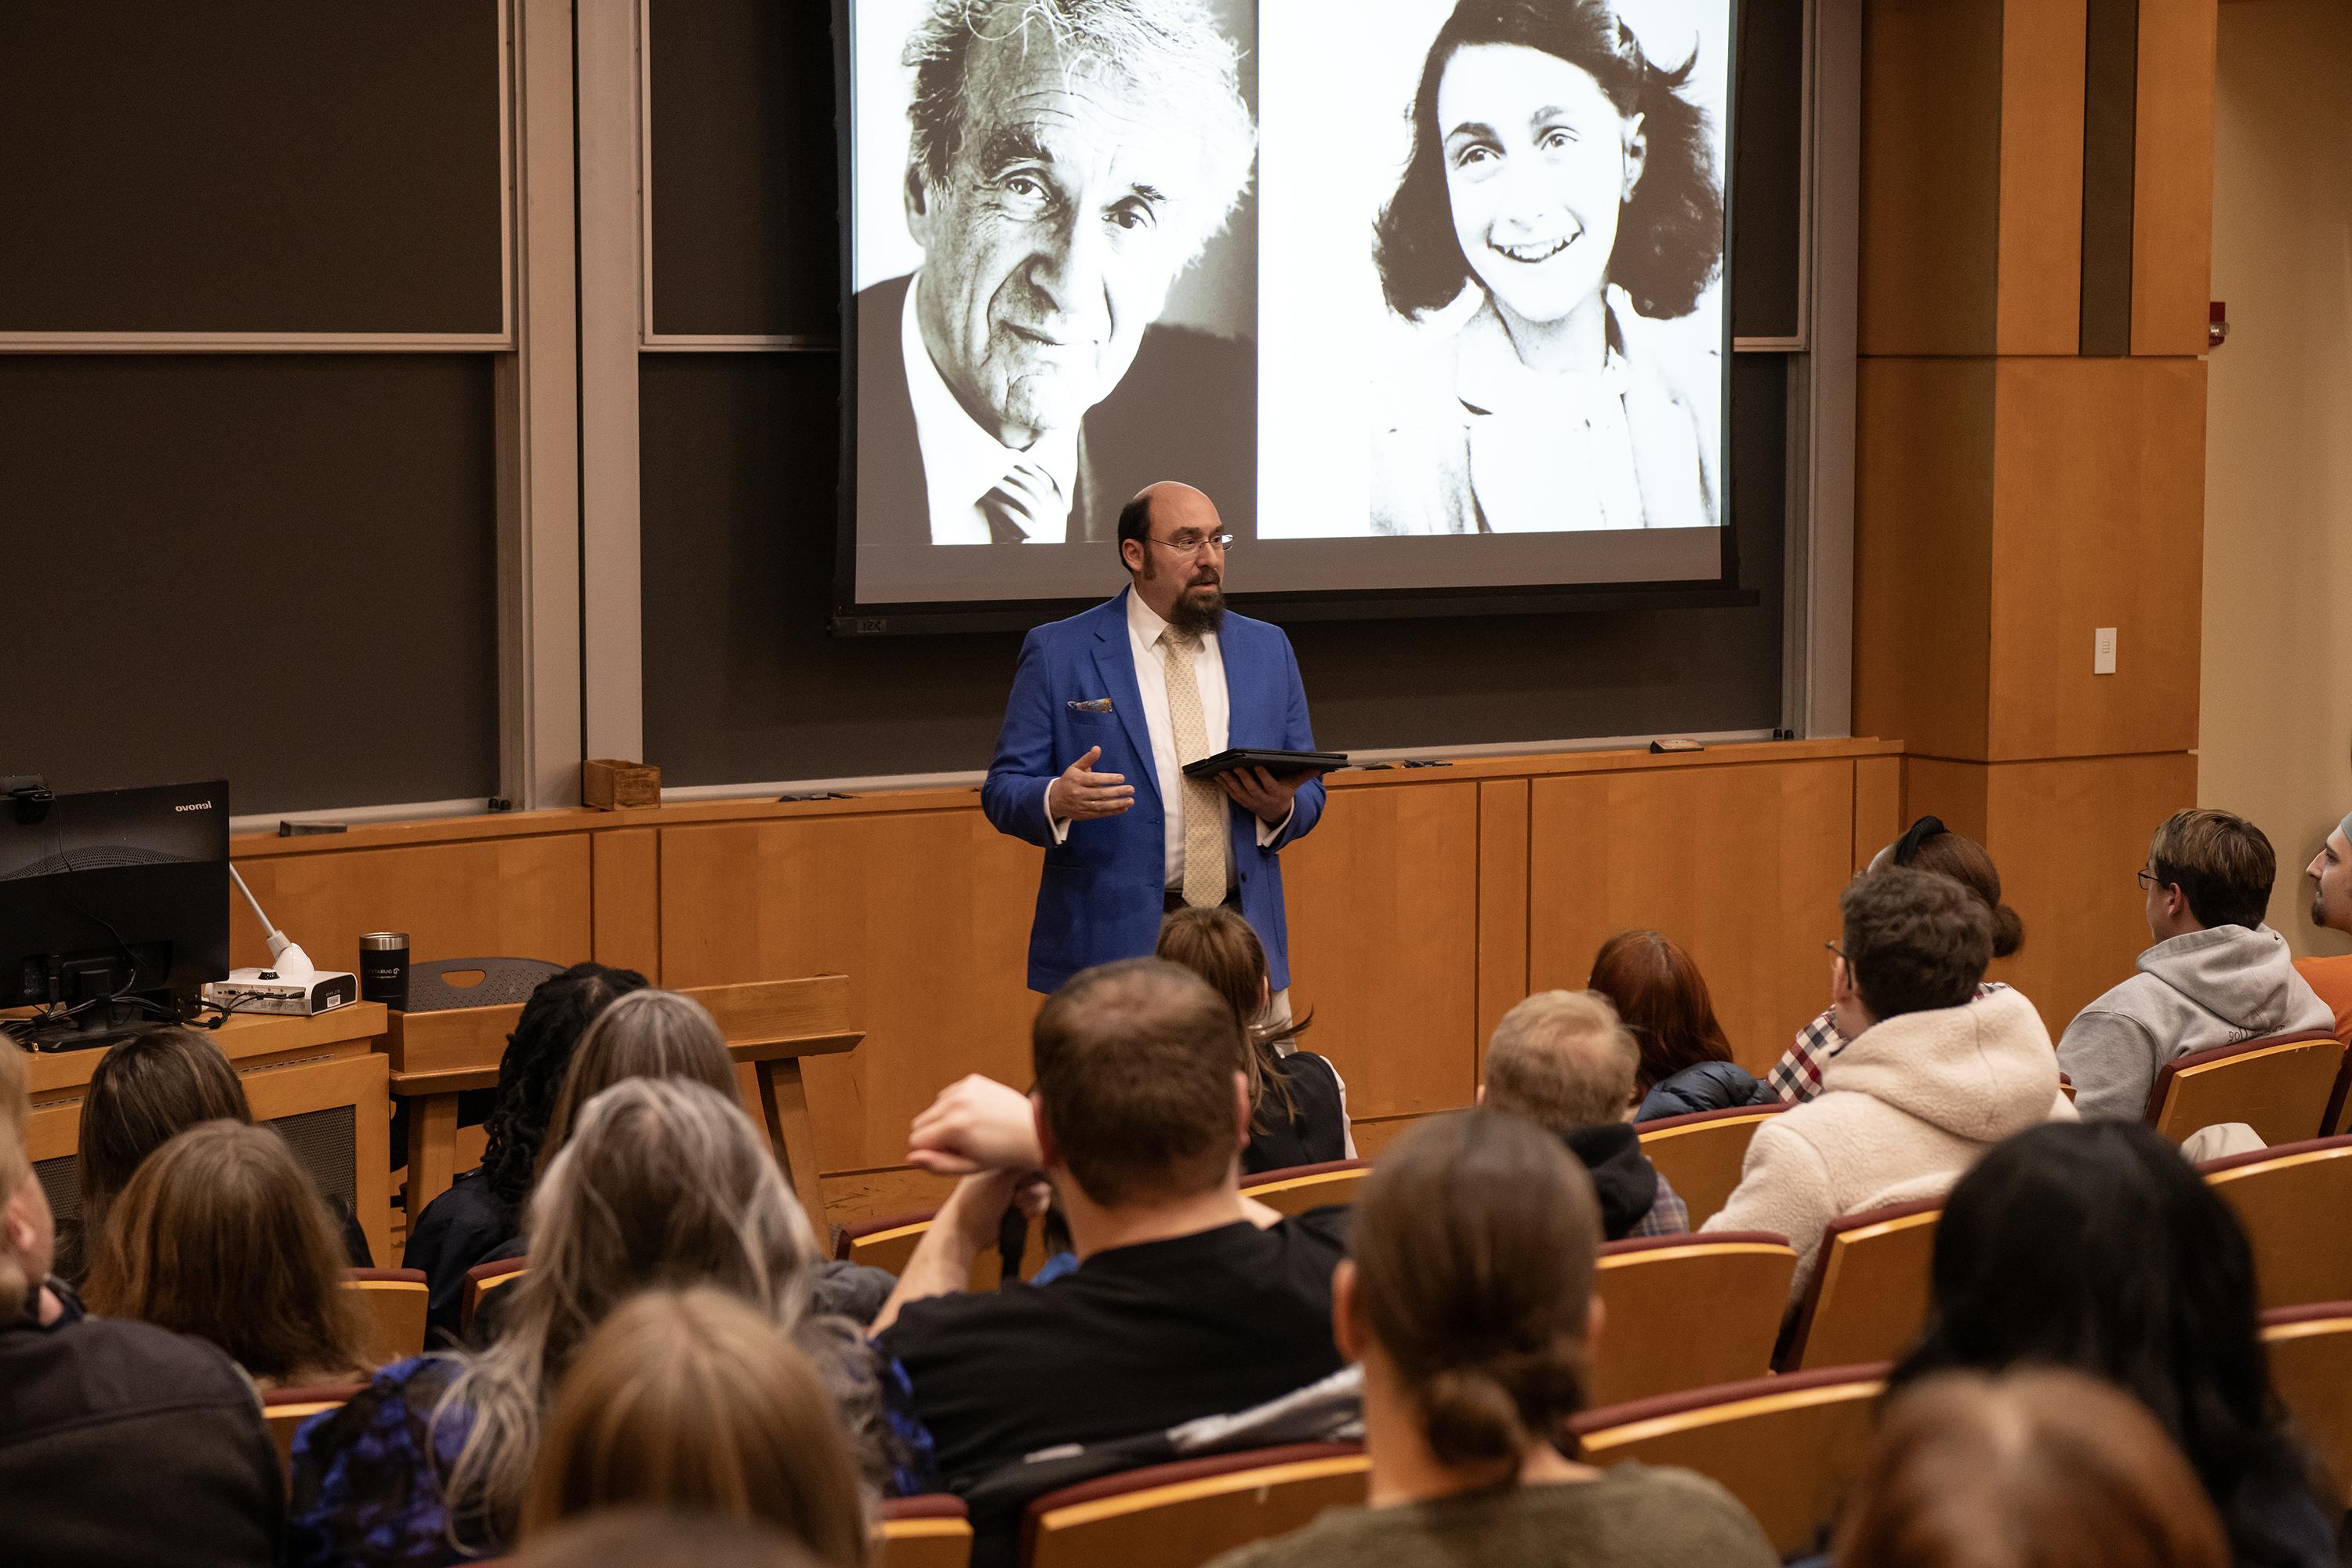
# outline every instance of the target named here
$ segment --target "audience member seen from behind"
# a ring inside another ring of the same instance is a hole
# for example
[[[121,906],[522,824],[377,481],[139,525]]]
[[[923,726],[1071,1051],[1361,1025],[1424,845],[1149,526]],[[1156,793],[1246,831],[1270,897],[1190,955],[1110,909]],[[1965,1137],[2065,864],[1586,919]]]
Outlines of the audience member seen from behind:
[[[634,1508],[602,1510],[534,1536],[514,1560],[516,1568],[839,1568],[821,1561],[795,1542],[762,1525],[708,1513],[684,1513],[655,1509]]]
[[[2017,912],[2003,902],[2000,878],[1990,856],[1977,841],[1947,829],[1938,818],[1929,815],[1916,819],[1901,838],[1879,851],[1867,868],[1874,872],[1895,865],[1947,876],[1979,896],[1992,921],[1991,956],[1997,960],[2011,956],[2021,948],[2024,926]],[[1842,1051],[1848,1041],[1839,1031],[1834,1004],[1799,1031],[1793,1043],[1766,1077],[1768,1085],[1782,1102],[1801,1103],[1821,1094],[1824,1064]],[[1978,1000],[2007,988],[2002,982],[1980,981]]]
[[[2114,1122],[2039,1127],[1994,1148],[1949,1194],[1935,1240],[1930,1320],[1920,1342],[1890,1382],[1899,1389],[1930,1373],[1957,1368],[1993,1373],[2027,1365],[2065,1366],[2100,1377],[2138,1398],[2179,1446],[2222,1519],[2241,1568],[2315,1568],[2333,1562],[2336,1505],[2320,1500],[2306,1456],[2288,1436],[2267,1375],[2251,1248],[2227,1205],[2168,1142],[2142,1124]]]
[[[1859,878],[1843,895],[1843,933],[1831,969],[1840,1029],[1851,1043],[1826,1065],[1822,1095],[1761,1122],[1748,1146],[1737,1188],[1702,1230],[1768,1231],[1787,1237],[1800,1253],[1791,1298],[1800,1299],[1811,1277],[1825,1227],[1842,1215],[1942,1194],[1991,1143],[2042,1121],[2076,1116],[2061,1089],[2048,1036],[2032,1005],[2013,990],[1974,1001],[1992,944],[1992,922],[1979,897],[1950,879],[1914,868],[1892,868]]]
[[[1267,1017],[1271,982],[1262,943],[1237,909],[1211,906],[1180,909],[1164,918],[1157,945],[1157,956],[1195,972],[1231,1005],[1243,1028],[1252,1110],[1251,1139],[1242,1156],[1244,1174],[1357,1157],[1346,1108],[1345,1084],[1328,1059],[1293,1046],[1311,1019],[1276,1022]]]
[[[763,1522],[798,1540],[831,1568],[863,1568],[868,1534],[856,1462],[829,1390],[809,1362],[771,1319],[722,1290],[698,1289],[649,1291],[620,1306],[588,1339],[563,1381],[547,1422],[522,1512],[521,1533],[528,1542],[568,1520],[607,1507],[645,1505]]]
[[[213,1344],[145,1323],[86,1316],[69,1288],[53,1278],[54,1234],[50,1210],[24,1149],[25,1074],[0,1068],[0,1557],[39,1568],[116,1568],[124,1563],[166,1563],[197,1568],[248,1568],[275,1561],[284,1512],[284,1483],[253,1386]]]
[[[218,1344],[263,1388],[341,1384],[363,1380],[369,1372],[357,1316],[344,1286],[341,1248],[313,1184],[275,1130],[219,1120],[184,1131],[143,1162],[112,1205],[99,1237],[87,1288],[89,1308],[108,1317],[135,1319]]]
[[[1706,982],[1691,954],[1656,931],[1622,931],[1605,942],[1595,958],[1589,981],[1590,989],[1609,1000],[1638,1045],[1641,1058],[1635,1078],[1636,1121],[1774,1102],[1773,1094],[1733,1061],[1730,1043],[1717,1017]]]
[[[295,1436],[289,1562],[298,1564],[433,1564],[498,1553],[512,1542],[546,1410],[583,1342],[619,1303],[641,1289],[705,1284],[736,1296],[794,1339],[836,1390],[870,1476],[884,1466],[867,1354],[848,1324],[806,1311],[808,1274],[815,1259],[807,1221],[759,1133],[737,1105],[699,1083],[630,1079],[584,1105],[572,1137],[550,1165],[530,1200],[531,1266],[512,1287],[503,1330],[480,1353],[410,1358],[384,1369],[351,1404],[310,1421]]]
[[[2066,1371],[2035,1369],[1996,1377],[1951,1373],[1925,1380],[1891,1402],[1876,1436],[1872,1459],[1845,1510],[1832,1558],[1837,1568],[2231,1568],[2222,1529],[2179,1452],[2153,1418],[2131,1399],[2099,1381]]]
[[[429,1277],[428,1342],[445,1343],[457,1330],[466,1273],[518,1237],[554,1104],[582,1037],[600,1013],[617,997],[646,986],[646,979],[635,971],[582,963],[541,982],[530,995],[501,1057],[493,1106],[486,1123],[488,1142],[482,1163],[427,1205],[406,1240],[403,1262]]]
[[[1604,1326],[1592,1291],[1599,1232],[1591,1184],[1554,1138],[1517,1118],[1482,1110],[1438,1118],[1414,1128],[1385,1152],[1359,1199],[1349,1252],[1334,1283],[1333,1326],[1339,1347],[1363,1368],[1365,1444],[1370,1463],[1369,1506],[1330,1509],[1305,1529],[1220,1557],[1217,1568],[1413,1568],[1440,1562],[1497,1568],[1611,1568],[1676,1563],[1770,1568],[1780,1560],[1756,1522],[1719,1485],[1686,1471],[1625,1463],[1603,1471],[1574,1462],[1568,1422],[1582,1405],[1592,1339]]]
[[[1595,1189],[1603,1239],[1683,1234],[1688,1230],[1687,1208],[1641,1151],[1638,1134],[1629,1121],[1640,1049],[1604,996],[1595,992],[1555,991],[1538,993],[1517,1005],[1500,1020],[1487,1047],[1479,1102],[1487,1108],[1529,1120],[1558,1138],[1582,1163]]]
[[[2348,815],[2335,827],[2305,870],[2314,888],[2309,919],[2319,929],[2352,934],[2352,815]],[[2303,957],[2294,962],[2296,971],[2332,1011],[2337,1037],[2352,1047],[2352,955]]]
[[[2147,925],[2156,943],[2137,956],[2137,973],[2092,1002],[2066,1028],[2058,1045],[2059,1065],[2073,1079],[2081,1113],[2087,1120],[2142,1120],[2161,1065],[2190,1052],[2282,1033],[2334,1029],[2333,1013],[2295,971],[2284,938],[2263,922],[2275,875],[2274,852],[2262,830],[2242,818],[2214,809],[2178,812],[2156,830],[2140,879]]]
[[[878,1348],[902,1366],[947,1482],[960,1490],[1043,1447],[1114,1440],[1259,1404],[1332,1374],[1341,1365],[1329,1330],[1330,1276],[1341,1251],[1344,1213],[1326,1209],[1286,1220],[1238,1193],[1238,1168],[1251,1118],[1240,1031],[1231,1005],[1188,969],[1141,958],[1082,971],[1045,1003],[1032,1026],[1035,1092],[1030,1103],[1000,1086],[966,1079],[919,1127],[915,1163],[931,1169],[969,1169],[918,1247],[878,1322]],[[993,1242],[1017,1186],[1042,1168],[1066,1217],[1080,1266],[1053,1282],[967,1294],[973,1257]],[[1011,1519],[976,1519],[984,1560],[1008,1544]]]

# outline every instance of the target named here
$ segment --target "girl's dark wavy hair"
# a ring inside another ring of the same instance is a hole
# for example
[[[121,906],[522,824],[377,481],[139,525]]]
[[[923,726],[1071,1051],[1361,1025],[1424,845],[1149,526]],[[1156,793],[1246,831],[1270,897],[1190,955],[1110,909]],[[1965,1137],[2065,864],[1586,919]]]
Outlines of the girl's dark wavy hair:
[[[1398,188],[1377,222],[1374,257],[1388,302],[1400,314],[1415,318],[1448,305],[1474,278],[1454,231],[1444,167],[1444,136],[1436,120],[1436,100],[1446,63],[1463,47],[1518,45],[1555,57],[1591,74],[1621,115],[1642,114],[1647,151],[1643,174],[1623,208],[1606,279],[1625,289],[1639,313],[1658,320],[1688,315],[1721,266],[1725,209],[1706,112],[1682,94],[1697,59],[1696,48],[1678,68],[1665,70],[1649,61],[1608,0],[1461,0],[1430,47],[1412,106],[1412,154]]]
[[[502,1055],[494,1106],[486,1122],[488,1143],[481,1169],[490,1192],[511,1211],[518,1210],[529,1194],[552,1109],[581,1037],[596,1016],[617,996],[646,987],[650,982],[638,972],[584,962],[547,979],[533,990]]]
[[[2133,1394],[2156,1415],[2200,1476],[2246,1562],[2263,1560],[2240,1533],[2252,1524],[2231,1506],[2242,1481],[2254,1473],[2312,1486],[2311,1463],[2292,1438],[2268,1376],[2251,1246],[2227,1204],[2168,1141],[2137,1122],[2049,1123],[2016,1135],[1991,1149],[1949,1193],[1934,1244],[1930,1318],[1920,1341],[1889,1377],[1889,1394],[1932,1373],[1959,1368],[1995,1373],[2023,1363],[2063,1367],[2096,1375]]]

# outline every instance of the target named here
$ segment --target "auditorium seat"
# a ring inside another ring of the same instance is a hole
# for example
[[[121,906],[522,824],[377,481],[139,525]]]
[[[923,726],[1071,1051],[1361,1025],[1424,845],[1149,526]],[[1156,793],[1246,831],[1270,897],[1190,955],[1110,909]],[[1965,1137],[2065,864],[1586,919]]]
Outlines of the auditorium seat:
[[[835,1227],[835,1258],[879,1268],[897,1276],[902,1273],[935,1217],[935,1211],[915,1211]],[[1002,1280],[1002,1254],[997,1247],[988,1247],[975,1256],[969,1288],[975,1291],[994,1290]],[[1024,1276],[1044,1264],[1034,1224],[1022,1265]]]
[[[1604,1330],[1595,1351],[1589,1402],[1596,1405],[1618,1404],[1767,1375],[1798,1257],[1784,1237],[1763,1232],[1723,1232],[1700,1236],[1631,1238],[1603,1245],[1599,1257],[1594,1292],[1605,1307]]]
[[[2339,1136],[2288,1143],[2205,1162],[2199,1168],[2236,1214],[2252,1248],[2261,1305],[2269,1310],[2352,1300],[2352,1137]]]
[[[510,1283],[527,1269],[529,1259],[525,1257],[483,1263],[467,1269],[460,1306],[459,1337],[470,1342],[477,1316],[488,1295]]]
[[[352,1268],[345,1271],[344,1287],[360,1316],[365,1353],[370,1365],[381,1366],[421,1352],[425,1347],[429,1290],[427,1277],[421,1269]]]
[[[1876,1404],[1889,1367],[1878,1363],[1777,1376],[1587,1411],[1571,1420],[1583,1461],[1602,1468],[1628,1460],[1691,1468],[1724,1486],[1751,1512],[1783,1558],[1812,1550],[1866,1460]]]
[[[2269,1145],[2309,1140],[2322,1133],[2345,1055],[2345,1045],[2326,1030],[2270,1037],[2193,1052],[2174,1058],[2159,1068],[2145,1112],[2147,1123],[2177,1144],[2204,1127],[2229,1122],[2245,1122]]]
[[[291,1451],[296,1432],[302,1423],[320,1413],[339,1408],[368,1385],[361,1383],[274,1389],[263,1393],[264,1417],[284,1468],[290,1469]]]
[[[2340,1300],[2264,1311],[2262,1330],[2273,1390],[2285,1406],[2299,1435],[2315,1448],[2328,1467],[2341,1506],[2352,1509],[2352,1300]]]
[[[1227,1550],[1305,1526],[1328,1507],[1365,1501],[1369,1461],[1357,1445],[1301,1444],[1153,1466],[1057,1489],[1029,1502],[1024,1517],[1021,1561],[1030,1568],[1192,1568]]]
[[[1941,1198],[1878,1207],[1838,1218],[1827,1227],[1780,1367],[1790,1372],[1895,1359],[1905,1351],[1925,1323],[1930,1295],[1930,1263]]]
[[[962,1500],[945,1493],[882,1500],[877,1511],[873,1568],[966,1568],[971,1553],[973,1534]]]
[[[1368,1160],[1355,1159],[1286,1167],[1243,1177],[1241,1192],[1286,1215],[1295,1215],[1326,1205],[1352,1204],[1372,1163]]]
[[[1722,1208],[1739,1180],[1746,1149],[1759,1124],[1785,1107],[1756,1106],[1689,1113],[1636,1124],[1642,1151],[1687,1207],[1689,1226],[1695,1230]]]

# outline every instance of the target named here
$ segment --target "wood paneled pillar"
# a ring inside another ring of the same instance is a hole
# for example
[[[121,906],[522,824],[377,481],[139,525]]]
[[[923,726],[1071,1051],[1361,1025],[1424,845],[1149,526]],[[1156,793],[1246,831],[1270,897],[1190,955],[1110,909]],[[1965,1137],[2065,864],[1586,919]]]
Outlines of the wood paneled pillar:
[[[2194,800],[2204,458],[2204,309],[2210,247],[2215,0],[1868,0],[1864,58],[1854,687],[1855,729],[1906,742],[1905,814],[1933,811],[1988,842],[2029,931],[2024,951],[2006,967],[2054,1028],[2124,973],[2147,939],[2130,875],[2157,821]],[[2095,634],[2116,628],[2116,672],[2094,674]]]

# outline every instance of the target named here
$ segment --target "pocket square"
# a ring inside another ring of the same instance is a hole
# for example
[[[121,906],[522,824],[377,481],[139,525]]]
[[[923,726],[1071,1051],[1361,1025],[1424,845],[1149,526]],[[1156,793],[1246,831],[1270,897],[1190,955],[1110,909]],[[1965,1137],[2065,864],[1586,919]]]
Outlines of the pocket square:
[[[1070,700],[1066,707],[1075,711],[1092,713],[1110,713],[1113,710],[1112,700],[1107,697],[1086,700]]]

